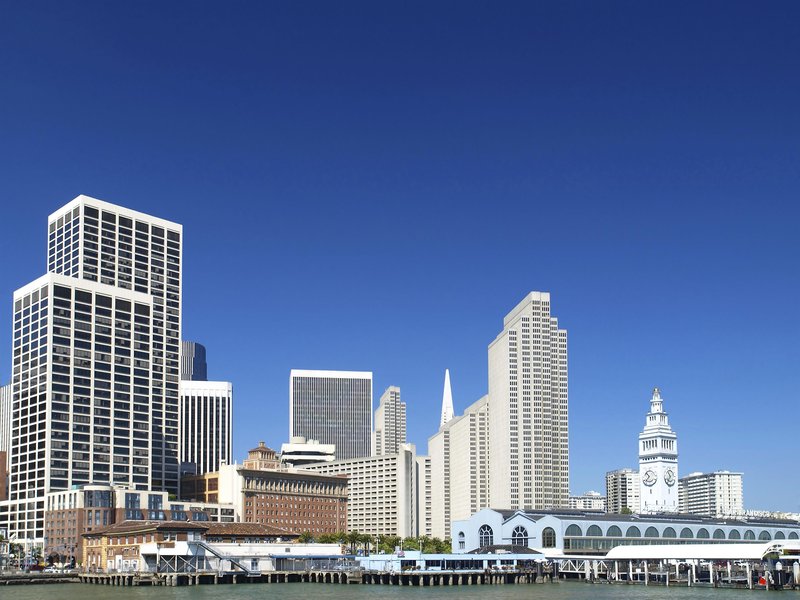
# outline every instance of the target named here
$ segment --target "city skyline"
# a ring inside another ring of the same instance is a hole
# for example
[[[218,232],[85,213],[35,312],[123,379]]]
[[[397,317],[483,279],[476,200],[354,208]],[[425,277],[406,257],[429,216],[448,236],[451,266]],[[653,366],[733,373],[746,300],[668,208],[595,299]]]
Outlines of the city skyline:
[[[796,78],[789,58],[800,54],[792,28],[799,8],[780,3],[769,10],[731,2],[723,13],[709,6],[641,7],[611,3],[608,7],[466,8],[456,18],[442,7],[431,7],[424,19],[392,7],[366,7],[352,23],[329,6],[310,16],[292,7],[253,8],[250,16],[193,13],[193,27],[177,28],[184,10],[167,6],[156,23],[143,5],[66,10],[56,3],[48,9],[15,5],[9,19],[22,24],[0,40],[11,63],[7,109],[1,117],[4,213],[0,223],[0,306],[0,385],[10,381],[12,293],[48,267],[42,231],[47,216],[81,193],[184,225],[183,339],[201,342],[209,352],[209,378],[234,382],[235,460],[262,438],[273,448],[288,440],[288,376],[291,368],[372,371],[376,394],[392,385],[402,388],[408,416],[408,438],[421,454],[440,420],[443,370],[449,367],[456,415],[487,393],[486,352],[510,307],[531,290],[550,291],[560,325],[570,332],[570,485],[573,495],[602,487],[606,471],[637,465],[636,443],[650,390],[658,386],[668,400],[671,423],[681,440],[681,472],[743,471],[745,507],[800,511],[798,487],[764,449],[796,433],[793,417],[798,362],[794,222],[798,215]],[[104,52],[73,40],[94,38],[103,30]],[[292,32],[309,34],[301,45]]]

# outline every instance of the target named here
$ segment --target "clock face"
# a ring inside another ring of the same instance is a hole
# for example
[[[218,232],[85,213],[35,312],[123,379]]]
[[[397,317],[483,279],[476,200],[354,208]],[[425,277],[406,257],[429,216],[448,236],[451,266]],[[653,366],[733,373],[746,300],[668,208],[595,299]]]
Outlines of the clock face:
[[[657,480],[657,476],[655,472],[651,469],[646,471],[643,477],[642,481],[645,485],[649,487],[654,485]]]
[[[665,473],[664,478],[665,483],[670,487],[674,485],[676,480],[675,475],[672,469],[668,469]]]

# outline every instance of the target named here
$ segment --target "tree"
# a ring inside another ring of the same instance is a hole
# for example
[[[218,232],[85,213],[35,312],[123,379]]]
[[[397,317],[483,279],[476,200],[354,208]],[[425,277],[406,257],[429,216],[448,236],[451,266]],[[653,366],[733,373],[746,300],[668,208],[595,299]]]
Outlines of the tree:
[[[303,531],[298,538],[298,542],[305,544],[310,543],[314,541],[314,538],[312,534],[308,531]]]
[[[620,511],[620,514],[628,515],[633,514],[633,512],[629,507],[625,506],[624,505]]]

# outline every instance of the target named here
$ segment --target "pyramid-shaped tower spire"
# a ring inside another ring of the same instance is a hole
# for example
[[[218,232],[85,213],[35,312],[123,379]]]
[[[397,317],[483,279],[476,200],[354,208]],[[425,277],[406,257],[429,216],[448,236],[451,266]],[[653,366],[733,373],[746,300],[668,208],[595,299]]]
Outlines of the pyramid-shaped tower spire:
[[[454,413],[452,395],[449,372],[446,368],[443,394],[440,427],[453,419]]]

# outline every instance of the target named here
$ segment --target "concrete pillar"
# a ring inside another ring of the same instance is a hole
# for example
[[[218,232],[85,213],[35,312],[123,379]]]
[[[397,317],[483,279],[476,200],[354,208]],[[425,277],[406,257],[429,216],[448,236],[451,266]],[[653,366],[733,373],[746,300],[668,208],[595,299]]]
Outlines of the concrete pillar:
[[[728,583],[730,584],[732,577],[732,569],[731,562],[727,560],[727,571]]]
[[[629,560],[629,573],[628,582],[629,584],[632,582],[633,578],[633,571],[632,562],[633,561]]]
[[[749,561],[746,564],[746,574],[748,583],[748,587],[749,589],[753,589],[752,575],[751,570],[751,565]]]
[[[647,559],[646,561],[645,559],[644,564],[645,584],[646,586],[649,585],[649,565]]]
[[[619,580],[619,568],[618,561],[616,560],[614,561],[615,577],[615,581],[618,582]]]

